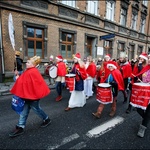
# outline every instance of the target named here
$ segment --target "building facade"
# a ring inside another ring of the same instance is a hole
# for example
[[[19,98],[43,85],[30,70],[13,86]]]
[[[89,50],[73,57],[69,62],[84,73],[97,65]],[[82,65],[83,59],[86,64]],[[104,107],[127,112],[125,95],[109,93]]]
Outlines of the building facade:
[[[28,0],[16,0],[11,1],[7,0],[0,0],[0,46],[1,50],[0,65],[1,66],[0,73],[8,75],[6,74],[12,73],[14,65],[14,50],[18,50],[21,51],[21,57],[26,63],[27,59],[35,55],[39,55],[42,59],[42,64],[49,62],[49,56],[52,55],[56,56],[60,54],[69,61],[71,61],[73,53],[80,52],[82,57],[83,58],[89,55],[96,59],[102,57],[106,54],[110,54],[112,58],[118,58],[121,52],[125,52],[129,59],[134,58],[142,52],[150,53],[150,1],[144,0],[107,0],[103,1],[91,0],[84,0],[80,1],[76,0]]]

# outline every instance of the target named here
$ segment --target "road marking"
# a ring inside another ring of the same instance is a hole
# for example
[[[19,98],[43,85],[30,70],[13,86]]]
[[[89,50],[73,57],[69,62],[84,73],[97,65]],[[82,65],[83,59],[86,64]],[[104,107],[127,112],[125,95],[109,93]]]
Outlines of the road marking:
[[[94,137],[98,137],[103,134],[109,131],[117,125],[122,123],[124,120],[125,119],[119,116],[116,117],[106,122],[99,126],[92,129],[93,130],[88,131],[86,135],[91,138]]]
[[[68,149],[81,149],[86,147],[86,146],[85,142],[81,142],[77,144],[70,148]]]
[[[50,146],[48,146],[48,150],[52,150],[57,148],[70,142],[80,137],[77,133],[76,133],[72,135],[64,138],[62,141],[60,145]]]

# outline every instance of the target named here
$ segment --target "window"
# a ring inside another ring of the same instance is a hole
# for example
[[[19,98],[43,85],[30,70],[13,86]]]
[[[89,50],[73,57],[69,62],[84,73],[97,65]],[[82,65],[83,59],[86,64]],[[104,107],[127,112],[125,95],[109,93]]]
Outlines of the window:
[[[26,22],[23,22],[23,38],[24,36],[23,40],[24,44],[23,45],[23,49],[25,50],[25,54],[24,52],[26,58],[32,57],[36,55],[40,56],[42,60],[43,59],[46,59],[47,55],[47,26],[35,24],[30,23]]]
[[[121,8],[121,15],[120,24],[124,26],[126,26],[127,14],[127,9],[123,8]]]
[[[107,6],[106,19],[113,21],[114,21],[114,7],[115,3],[113,2],[107,1]]]
[[[120,55],[120,52],[125,52],[125,43],[121,41],[118,43],[118,51],[117,55],[118,59]]]
[[[135,45],[129,44],[128,55],[128,59],[130,60],[134,59],[134,53]]]
[[[109,54],[112,56],[112,41],[108,40],[105,40],[104,43],[104,55]]]
[[[66,5],[73,7],[75,7],[75,0],[62,0],[61,2]]]
[[[27,56],[29,57],[33,57],[31,56],[37,55],[41,57],[42,59],[44,55],[43,52],[43,48],[44,50],[43,45],[44,47],[43,42],[43,29],[39,29],[30,27],[27,27]]]
[[[145,21],[147,21],[143,18],[141,18],[140,31],[141,33],[145,33]]]
[[[143,5],[147,6],[148,2],[148,0],[143,0]]]
[[[139,56],[141,54],[143,50],[143,46],[138,45],[137,55]]]
[[[88,7],[87,12],[91,13],[92,14],[97,15],[98,5],[98,1],[93,1],[95,0],[91,1],[87,1],[88,3]]]
[[[137,17],[137,15],[136,14],[132,14],[131,29],[136,30]]]
[[[61,34],[61,38],[62,42],[61,42],[60,46],[61,56],[62,54],[63,58],[67,58],[71,59],[73,54],[74,54],[73,46],[75,45],[73,45],[74,41],[74,34],[65,32],[62,32]]]

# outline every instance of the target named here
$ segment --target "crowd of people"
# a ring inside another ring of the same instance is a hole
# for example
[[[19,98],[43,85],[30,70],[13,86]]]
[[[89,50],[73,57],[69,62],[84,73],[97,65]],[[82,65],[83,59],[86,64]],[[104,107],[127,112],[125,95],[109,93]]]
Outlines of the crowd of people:
[[[80,53],[73,54],[73,64],[70,68],[66,59],[65,59],[59,54],[55,59],[51,54],[50,59],[50,64],[56,66],[57,70],[55,79],[49,79],[51,83],[52,80],[55,85],[57,94],[56,101],[57,103],[63,99],[62,95],[62,91],[63,87],[68,88],[69,84],[73,82],[74,89],[71,91],[71,95],[68,102],[68,105],[65,109],[65,111],[69,111],[73,108],[78,107],[82,107],[86,104],[86,100],[93,96],[93,82],[95,78],[98,84],[96,88],[96,100],[100,103],[96,111],[91,114],[96,118],[100,119],[105,106],[106,105],[111,103],[111,108],[109,116],[112,117],[116,114],[117,104],[117,100],[118,92],[121,91],[124,99],[122,103],[129,103],[126,113],[130,113],[132,109],[133,105],[133,88],[132,88],[135,83],[147,83],[147,87],[150,82],[150,57],[147,53],[143,53],[139,55],[138,59],[129,61],[126,56],[125,52],[121,52],[120,57],[116,60],[114,59],[108,54],[105,55],[103,60],[100,58],[98,58],[97,62],[91,57],[93,56],[88,56],[82,60]],[[39,100],[50,93],[50,91],[46,85],[40,74],[37,70],[36,65],[40,64],[40,58],[36,56],[29,59],[26,64],[26,69],[23,74],[19,77],[11,90],[11,93],[20,97],[24,99],[25,103],[24,109],[20,116],[19,122],[16,127],[15,131],[10,134],[10,137],[14,137],[19,135],[23,133],[26,122],[27,116],[31,107],[43,120],[42,127],[46,127],[50,122],[49,118],[40,107]],[[145,109],[141,105],[136,105],[137,111],[143,118],[142,123],[139,128],[137,135],[143,138],[148,125],[150,117],[150,105],[148,101]],[[73,80],[69,81],[66,80],[66,76],[68,73]],[[40,87],[38,93],[34,92],[34,85],[38,89],[37,87]],[[128,90],[131,90],[129,97],[129,102],[128,99]],[[17,89],[17,88],[20,88],[19,93]],[[32,90],[30,85],[32,82]]]

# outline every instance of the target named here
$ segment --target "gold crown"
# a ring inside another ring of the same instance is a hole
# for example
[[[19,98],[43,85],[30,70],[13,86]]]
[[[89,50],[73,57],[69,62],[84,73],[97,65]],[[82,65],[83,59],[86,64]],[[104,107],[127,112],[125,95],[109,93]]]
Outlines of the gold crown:
[[[20,51],[15,51],[15,55],[20,55]]]
[[[35,56],[31,58],[30,59],[35,66],[41,63],[41,61],[40,56]]]

